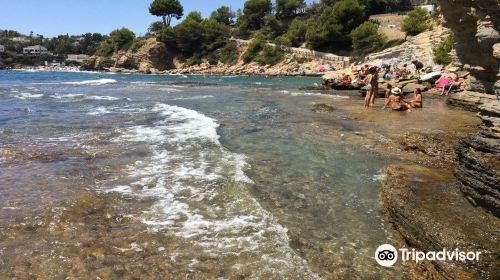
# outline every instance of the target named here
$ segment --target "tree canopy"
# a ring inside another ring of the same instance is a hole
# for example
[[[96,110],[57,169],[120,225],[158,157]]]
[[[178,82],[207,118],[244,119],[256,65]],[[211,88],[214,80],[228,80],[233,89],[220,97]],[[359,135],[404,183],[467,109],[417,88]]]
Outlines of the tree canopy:
[[[276,0],[276,17],[281,18],[289,18],[294,16],[300,13],[300,11],[306,7],[306,4],[304,0]]]
[[[264,23],[264,17],[272,11],[272,4],[270,0],[249,0],[245,2],[242,17],[240,18],[243,25],[247,28],[251,30],[256,30],[260,28]]]
[[[401,28],[402,31],[409,35],[415,36],[427,30],[431,27],[430,20],[430,16],[427,10],[423,8],[418,7],[411,11],[410,11],[403,21]]]
[[[375,51],[383,46],[386,41],[386,39],[384,35],[380,33],[378,29],[378,25],[369,21],[367,21],[362,24],[353,30],[350,35],[351,36],[353,49],[360,53],[367,53]]]
[[[157,40],[164,42],[170,49],[175,51],[184,58],[197,57],[205,56],[226,44],[229,37],[229,28],[228,26],[213,19],[203,19],[199,12],[191,12],[184,21],[174,27],[164,28]]]
[[[162,17],[164,26],[170,26],[171,20],[173,18],[180,19],[183,15],[183,7],[178,0],[155,0],[150,4],[149,11],[153,15]]]
[[[213,19],[218,22],[223,24],[230,25],[234,23],[235,14],[234,14],[228,6],[222,6],[219,8],[211,14],[210,18]]]
[[[351,43],[350,34],[351,31],[362,23],[368,19],[364,11],[364,6],[360,5],[357,0],[342,0],[337,2],[332,6],[327,6],[322,12],[318,19],[314,18],[309,19],[307,27],[306,39],[309,47],[313,49],[328,51],[335,51],[340,49],[344,49],[349,47]]]

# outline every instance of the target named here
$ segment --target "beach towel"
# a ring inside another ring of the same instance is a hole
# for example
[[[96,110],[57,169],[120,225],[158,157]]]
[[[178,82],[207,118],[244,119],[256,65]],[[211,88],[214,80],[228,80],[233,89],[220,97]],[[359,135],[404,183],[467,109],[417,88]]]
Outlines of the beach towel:
[[[438,82],[436,85],[436,88],[444,88],[445,86],[450,84],[451,82],[451,78],[447,77],[442,77]]]

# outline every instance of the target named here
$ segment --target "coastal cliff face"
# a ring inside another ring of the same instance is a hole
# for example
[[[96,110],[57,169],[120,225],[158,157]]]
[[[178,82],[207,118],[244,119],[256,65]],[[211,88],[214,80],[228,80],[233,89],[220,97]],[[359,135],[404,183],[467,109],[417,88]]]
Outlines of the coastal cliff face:
[[[455,176],[460,183],[460,189],[469,199],[473,204],[478,205],[493,213],[496,217],[500,217],[500,102],[493,102],[480,106],[480,115],[483,124],[480,132],[471,135],[459,141],[455,148],[459,164],[455,172]]]
[[[150,38],[145,40],[143,45],[136,51],[120,51],[114,54],[110,57],[93,56],[81,66],[83,70],[107,70],[115,72],[120,72],[124,69],[128,69],[131,72],[153,73],[169,69],[173,67],[173,57],[167,49],[164,43],[159,42],[154,38]]]
[[[464,65],[468,65],[467,69],[471,74],[471,81],[468,90],[475,92],[490,93],[499,92],[500,85],[497,81],[499,76],[500,60],[500,38],[499,29],[500,13],[497,0],[483,0],[479,1],[469,0],[437,0],[444,20],[442,24],[454,33],[456,41],[456,54],[460,62]]]

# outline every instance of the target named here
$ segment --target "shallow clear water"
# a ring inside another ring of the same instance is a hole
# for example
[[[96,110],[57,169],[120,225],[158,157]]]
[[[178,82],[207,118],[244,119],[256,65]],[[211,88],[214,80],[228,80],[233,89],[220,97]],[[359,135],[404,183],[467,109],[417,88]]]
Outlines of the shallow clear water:
[[[331,114],[315,114],[310,109],[313,103],[350,103],[348,95],[323,95],[298,89],[321,82],[319,78],[284,78],[209,76],[167,76],[84,73],[36,73],[0,71],[0,227],[9,238],[0,241],[1,272],[13,276],[24,274],[23,265],[13,256],[30,254],[33,260],[29,267],[35,274],[66,277],[74,275],[64,265],[82,260],[82,270],[76,275],[122,277],[118,269],[97,258],[89,265],[87,252],[68,249],[85,241],[85,233],[92,232],[94,242],[113,243],[114,257],[126,269],[139,265],[154,278],[169,272],[172,277],[213,278],[313,279],[318,278],[392,278],[399,275],[399,269],[387,270],[377,267],[372,255],[378,245],[391,241],[378,209],[376,177],[389,159],[331,134],[358,130],[360,126],[338,109]],[[82,229],[93,222],[91,212],[84,222],[69,224],[74,210],[88,194],[128,219],[126,223],[107,229]],[[38,236],[17,226],[47,224],[47,231],[37,230]],[[169,271],[139,256],[145,252],[157,262],[170,264]],[[106,258],[112,254],[104,246],[93,248]],[[34,263],[42,256],[46,257],[49,269]],[[113,267],[106,274],[95,268]],[[39,240],[28,245],[19,240]],[[150,254],[152,243],[157,250]]]

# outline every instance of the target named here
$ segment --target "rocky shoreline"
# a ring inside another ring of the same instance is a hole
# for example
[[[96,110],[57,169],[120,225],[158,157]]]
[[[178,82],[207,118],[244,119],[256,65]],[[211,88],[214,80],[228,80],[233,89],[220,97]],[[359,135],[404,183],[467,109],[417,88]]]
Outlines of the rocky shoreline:
[[[500,236],[497,230],[500,226],[499,214],[500,204],[500,109],[498,101],[485,98],[490,101],[478,107],[482,124],[478,131],[465,137],[454,138],[453,135],[447,135],[456,143],[453,150],[443,149],[445,155],[441,154],[435,159],[445,164],[439,168],[425,164],[395,164],[387,167],[384,172],[386,176],[380,187],[380,205],[387,219],[392,225],[400,247],[416,248],[425,252],[457,248],[464,251],[482,251],[483,255],[479,262],[468,263],[460,262],[423,262],[417,265],[413,263],[409,263],[409,277],[415,279],[498,279],[500,275]],[[442,141],[427,137],[419,144],[432,148],[434,141],[438,145],[443,145]],[[470,101],[465,108],[474,108]],[[449,103],[456,104],[451,97]],[[420,146],[419,150],[427,150]],[[449,157],[453,160],[444,160]]]

